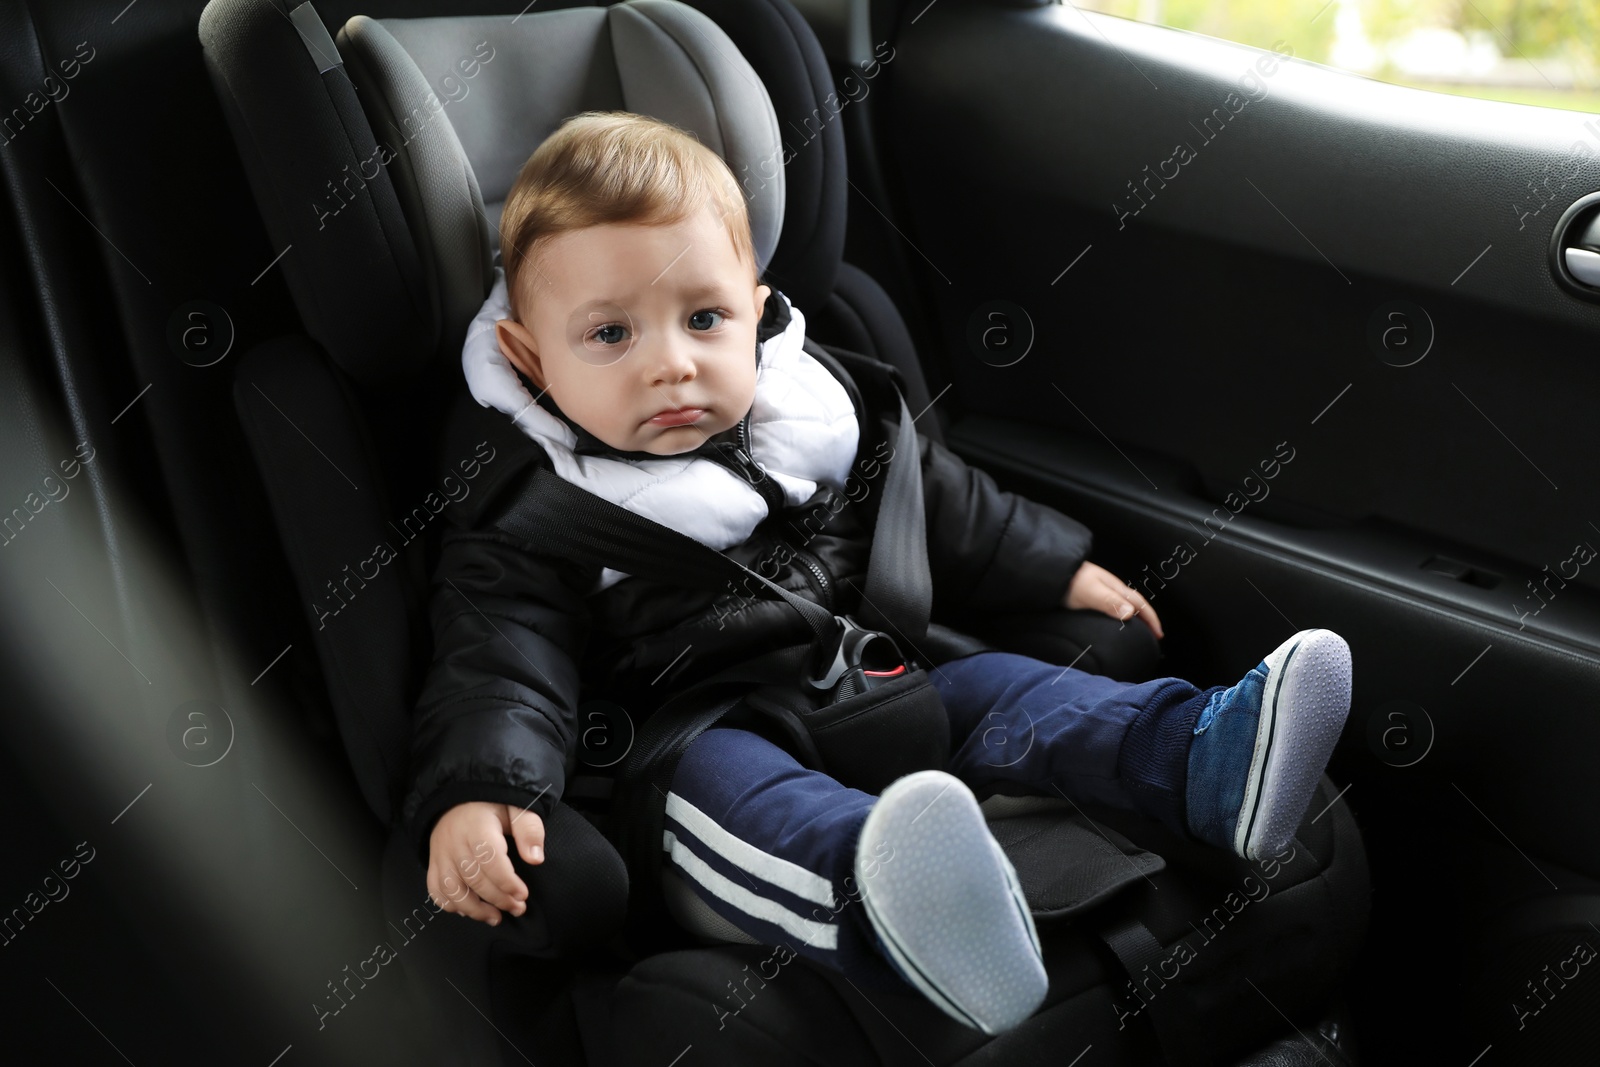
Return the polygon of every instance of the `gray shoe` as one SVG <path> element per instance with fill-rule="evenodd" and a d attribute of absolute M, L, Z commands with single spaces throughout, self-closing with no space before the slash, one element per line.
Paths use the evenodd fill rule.
<path fill-rule="evenodd" d="M 1048 982 L 1037 932 L 1014 869 L 995 839 L 969 786 L 943 770 L 924 770 L 899 778 L 884 789 L 863 824 L 856 852 L 855 875 L 861 899 L 884 956 L 904 979 L 946 1014 L 972 1028 L 991 1035 L 1011 1029 L 1032 1015 L 1046 997 Z"/>
<path fill-rule="evenodd" d="M 1345 640 L 1331 630 L 1316 628 L 1299 631 L 1275 649 L 1236 685 L 1213 694 L 1197 721 L 1189 757 L 1186 796 L 1188 826 L 1197 838 L 1255 861 L 1281 854 L 1295 834 L 1344 727 L 1351 706 L 1352 676 L 1351 650 Z"/>

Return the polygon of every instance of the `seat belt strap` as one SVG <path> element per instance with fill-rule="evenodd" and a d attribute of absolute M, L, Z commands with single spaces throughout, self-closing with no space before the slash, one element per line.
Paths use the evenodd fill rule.
<path fill-rule="evenodd" d="M 900 412 L 895 452 L 889 464 L 873 536 L 867 576 L 858 615 L 872 628 L 887 632 L 897 630 L 914 646 L 925 638 L 931 613 L 932 587 L 927 550 L 919 441 L 904 396 L 896 389 Z"/>

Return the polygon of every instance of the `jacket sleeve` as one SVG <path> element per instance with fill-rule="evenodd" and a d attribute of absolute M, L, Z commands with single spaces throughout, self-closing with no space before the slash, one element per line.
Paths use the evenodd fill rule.
<path fill-rule="evenodd" d="M 547 817 L 561 795 L 576 758 L 575 740 L 581 651 L 590 627 L 583 568 L 536 554 L 527 543 L 497 530 L 455 528 L 444 534 L 433 580 L 429 610 L 435 652 L 414 711 L 411 753 L 411 785 L 402 807 L 403 825 L 422 863 L 427 864 L 431 831 L 440 814 L 467 800 L 512 803 Z"/>
<path fill-rule="evenodd" d="M 943 445 L 919 433 L 929 562 L 935 595 L 934 612 L 947 618 L 951 611 L 1013 612 L 1061 607 L 1069 583 L 1092 549 L 1092 533 L 1085 525 L 1048 506 L 1000 488 L 988 473 L 971 466 Z"/>

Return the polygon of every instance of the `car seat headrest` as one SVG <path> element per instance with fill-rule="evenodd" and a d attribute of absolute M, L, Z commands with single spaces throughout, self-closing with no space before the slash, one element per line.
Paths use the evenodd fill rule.
<path fill-rule="evenodd" d="M 760 78 L 716 22 L 679 0 L 627 0 L 614 6 L 569 8 L 535 14 L 378 20 L 355 15 L 332 40 L 309 2 L 262 18 L 229 4 L 230 19 L 201 17 L 206 55 L 275 247 L 292 249 L 279 262 L 308 331 L 355 380 L 369 388 L 414 375 L 435 358 L 458 360 L 467 327 L 493 285 L 500 210 L 526 157 L 569 116 L 587 110 L 627 110 L 676 123 L 723 157 L 746 193 L 759 269 L 765 270 L 783 229 L 783 145 L 774 107 Z M 255 76 L 274 86 L 276 108 L 258 106 Z"/>

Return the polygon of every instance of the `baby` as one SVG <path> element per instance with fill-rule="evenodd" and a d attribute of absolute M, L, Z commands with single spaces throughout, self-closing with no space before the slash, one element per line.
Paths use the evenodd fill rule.
<path fill-rule="evenodd" d="M 723 726 L 704 731 L 686 748 L 670 782 L 663 845 L 666 869 L 744 933 L 880 987 L 914 988 L 952 1018 L 991 1035 L 1017 1025 L 1041 1004 L 1048 984 L 1034 924 L 1011 865 L 989 831 L 972 786 L 1105 804 L 1143 813 L 1183 835 L 1255 860 L 1281 853 L 1299 826 L 1350 708 L 1351 651 L 1336 633 L 1313 628 L 1292 635 L 1233 686 L 1201 689 L 1174 677 L 1133 684 L 1007 652 L 986 652 L 935 662 L 930 671 L 952 724 L 948 766 L 901 777 L 875 797 L 810 770 L 758 733 Z M 838 364 L 805 353 L 803 313 L 760 278 L 745 201 L 726 163 L 688 133 L 631 113 L 585 113 L 567 121 L 528 160 L 507 198 L 501 222 L 503 274 L 469 334 L 463 365 L 477 403 L 503 412 L 542 449 L 559 476 L 748 563 L 783 536 L 796 512 L 843 490 L 856 460 L 895 412 L 858 411 L 864 394 Z M 444 537 L 434 607 L 435 661 L 417 709 L 413 788 L 402 811 L 416 842 L 426 841 L 429 893 L 447 909 L 491 923 L 524 914 L 528 892 L 507 855 L 507 835 L 528 864 L 544 863 L 544 823 L 576 755 L 578 679 L 598 639 L 607 678 L 672 674 L 672 689 L 709 673 L 713 649 L 732 661 L 805 639 L 788 605 L 759 597 L 731 616 L 710 598 L 617 572 L 568 564 L 497 532 L 469 528 Z M 1090 609 L 1164 636 L 1155 611 L 1138 592 L 1087 559 L 1089 531 L 1059 512 L 1006 491 L 935 442 L 920 439 L 921 462 L 936 615 L 959 619 L 986 610 Z M 778 582 L 843 614 L 856 611 L 871 537 L 850 506 L 789 556 Z M 995 760 L 995 729 L 1018 742 Z"/>

